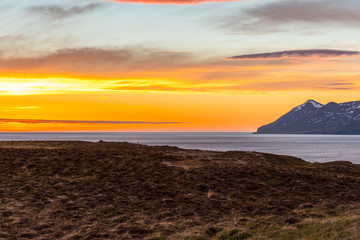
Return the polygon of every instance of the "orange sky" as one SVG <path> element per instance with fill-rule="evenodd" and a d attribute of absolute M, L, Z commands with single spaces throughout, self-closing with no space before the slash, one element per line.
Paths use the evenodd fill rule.
<path fill-rule="evenodd" d="M 324 104 L 331 101 L 341 102 L 359 100 L 360 74 L 360 47 L 358 43 L 359 32 L 357 27 L 360 8 L 360 4 L 347 0 L 339 6 L 339 1 L 329 0 L 326 6 L 312 0 L 304 2 L 286 0 L 282 1 L 233 1 L 189 0 L 159 1 L 123 0 L 115 1 L 92 0 L 82 3 L 75 3 L 69 0 L 55 0 L 50 4 L 44 0 L 15 1 L 5 0 L 0 5 L 0 20 L 3 24 L 0 33 L 0 131 L 255 131 L 260 126 L 271 122 L 308 99 L 313 99 Z"/>
<path fill-rule="evenodd" d="M 299 63 L 277 62 L 261 63 L 261 66 L 243 66 L 240 62 L 207 63 L 179 68 L 173 67 L 168 72 L 155 69 L 144 71 L 134 71 L 124 72 L 124 78 L 120 77 L 121 73 L 116 72 L 104 79 L 99 78 L 101 72 L 81 78 L 76 72 L 64 72 L 62 77 L 56 77 L 60 72 L 51 73 L 48 69 L 41 70 L 42 74 L 31 73 L 32 69 L 26 74 L 8 70 L 6 74 L 1 74 L 0 95 L 2 119 L 82 120 L 89 121 L 135 121 L 158 122 L 181 122 L 166 124 L 126 124 L 26 123 L 8 122 L 0 124 L 0 131 L 255 131 L 257 127 L 270 122 L 310 98 L 325 103 L 329 101 L 349 101 L 358 98 L 358 88 L 357 59 L 349 61 L 345 59 L 328 61 L 309 60 Z"/>

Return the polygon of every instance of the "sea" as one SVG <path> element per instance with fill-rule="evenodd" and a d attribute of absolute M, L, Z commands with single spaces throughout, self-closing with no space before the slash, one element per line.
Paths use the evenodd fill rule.
<path fill-rule="evenodd" d="M 37 133 L 0 133 L 0 141 L 41 140 L 77 140 L 93 142 L 101 141 L 118 142 L 127 142 L 144 144 L 149 145 L 163 145 L 176 146 L 181 148 L 222 151 L 253 151 L 295 156 L 311 162 L 349 161 L 353 163 L 360 164 L 360 135 L 285 135 L 269 134 L 263 135 L 246 132 L 87 132 L 57 132 L 55 133 L 45 132 Z"/>

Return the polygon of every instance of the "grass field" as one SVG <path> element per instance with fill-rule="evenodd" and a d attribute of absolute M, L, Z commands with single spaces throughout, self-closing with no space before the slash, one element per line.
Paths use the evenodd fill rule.
<path fill-rule="evenodd" d="M 259 239 L 360 239 L 359 227 L 360 223 L 360 166 L 346 162 L 320 163 L 311 164 L 295 157 L 249 152 L 220 152 L 179 149 L 175 147 L 152 147 L 127 143 L 47 142 L 0 142 L 0 239 L 158 239 L 200 240 L 215 239 L 222 240 Z"/>

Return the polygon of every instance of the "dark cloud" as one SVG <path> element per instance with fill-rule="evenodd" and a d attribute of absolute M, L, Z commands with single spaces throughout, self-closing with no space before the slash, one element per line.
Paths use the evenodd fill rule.
<path fill-rule="evenodd" d="M 330 25 L 345 25 L 355 27 L 357 27 L 360 20 L 360 2 L 357 0 L 345 0 L 341 1 L 335 0 L 281 0 L 279 1 L 272 1 L 268 3 L 260 4 L 255 7 L 239 10 L 237 14 L 227 16 L 222 20 L 221 27 L 228 29 L 234 32 L 240 31 L 241 32 L 258 33 L 273 32 L 296 29 L 293 24 L 298 24 L 300 28 L 305 25 L 312 24 L 317 26 L 322 25 L 324 29 Z"/>
<path fill-rule="evenodd" d="M 324 86 L 318 87 L 322 89 L 335 90 L 355 90 L 359 88 L 356 85 L 355 87 L 355 83 L 349 82 L 332 82 L 334 83 L 329 83 Z"/>
<path fill-rule="evenodd" d="M 250 54 L 234 56 L 227 58 L 229 60 L 263 60 L 284 59 L 316 59 L 341 57 L 358 56 L 360 55 L 360 52 L 356 51 L 344 51 L 340 50 L 320 49 L 311 49 L 309 50 L 294 50 L 275 52 L 268 53 Z"/>
<path fill-rule="evenodd" d="M 353 87 L 318 87 L 321 89 L 336 90 L 354 90 L 358 88 Z"/>
<path fill-rule="evenodd" d="M 16 123 L 37 124 L 42 124 L 46 123 L 55 124 L 179 124 L 183 122 L 156 122 L 136 121 L 93 121 L 73 120 L 53 120 L 33 119 L 0 119 L 0 123 Z"/>
<path fill-rule="evenodd" d="M 347 82 L 338 82 L 336 83 L 330 83 L 326 85 L 331 86 L 342 86 L 351 85 L 355 85 L 355 83 Z"/>
<path fill-rule="evenodd" d="M 198 4 L 206 2 L 225 2 L 238 1 L 242 1 L 240 0 L 113 0 L 114 2 L 125 3 L 134 3 L 153 4 Z"/>
<path fill-rule="evenodd" d="M 63 18 L 72 17 L 78 15 L 84 14 L 92 11 L 101 7 L 101 5 L 99 4 L 87 4 L 89 5 L 81 6 L 77 6 L 66 8 L 62 6 L 56 5 L 35 6 L 28 8 L 31 13 L 48 16 L 48 17 L 53 18 L 59 19 Z"/>

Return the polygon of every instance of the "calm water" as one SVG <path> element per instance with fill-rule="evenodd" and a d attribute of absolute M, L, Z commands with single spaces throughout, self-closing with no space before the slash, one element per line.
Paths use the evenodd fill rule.
<path fill-rule="evenodd" d="M 315 162 L 324 162 L 342 160 L 346 160 L 355 163 L 360 163 L 360 136 L 345 136 L 323 135 L 256 135 L 249 133 L 141 133 L 136 133 L 0 133 L 0 140 L 78 140 L 91 141 L 95 142 L 100 140 L 109 141 L 124 141 L 152 145 L 166 145 L 177 146 L 182 148 L 226 151 L 233 150 L 255 151 L 296 156 L 308 161 Z"/>

